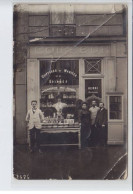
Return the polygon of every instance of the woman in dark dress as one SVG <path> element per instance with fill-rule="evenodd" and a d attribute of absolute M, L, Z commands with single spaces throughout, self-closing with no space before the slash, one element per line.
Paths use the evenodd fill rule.
<path fill-rule="evenodd" d="M 85 148 L 88 147 L 88 143 L 89 139 L 88 141 L 91 132 L 90 123 L 90 119 L 91 121 L 90 117 L 90 113 L 87 107 L 87 103 L 85 102 L 82 103 L 82 108 L 79 112 L 79 123 L 81 123 L 81 148 Z"/>

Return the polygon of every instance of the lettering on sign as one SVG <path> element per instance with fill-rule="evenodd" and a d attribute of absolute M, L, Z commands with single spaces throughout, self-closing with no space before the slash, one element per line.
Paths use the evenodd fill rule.
<path fill-rule="evenodd" d="M 66 69 L 62 70 L 64 71 L 60 70 L 54 69 L 50 71 L 42 75 L 41 74 L 41 78 L 44 78 L 53 73 L 67 73 L 75 77 L 77 77 L 77 74 L 73 72 Z"/>
<path fill-rule="evenodd" d="M 35 57 L 33 58 L 42 57 L 50 58 L 59 57 L 90 57 L 95 56 L 100 57 L 109 56 L 110 54 L 110 49 L 109 45 L 105 45 L 103 46 L 85 46 L 75 47 L 73 50 L 73 46 L 58 46 L 54 47 L 46 46 L 48 47 L 42 46 L 31 46 L 30 49 L 30 57 Z"/>

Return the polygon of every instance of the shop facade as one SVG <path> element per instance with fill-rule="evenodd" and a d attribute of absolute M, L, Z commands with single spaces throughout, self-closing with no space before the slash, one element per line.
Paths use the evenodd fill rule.
<path fill-rule="evenodd" d="M 18 143 L 22 142 L 26 142 L 27 139 L 26 124 L 19 125 L 23 123 L 22 118 L 24 118 L 24 113 L 31 107 L 31 100 L 37 100 L 38 106 L 42 111 L 46 119 L 45 123 L 54 124 L 56 123 L 56 109 L 53 105 L 57 103 L 57 98 L 60 98 L 62 103 L 68 105 L 64 108 L 63 117 L 61 123 L 65 123 L 72 122 L 72 124 L 78 124 L 77 114 L 75 115 L 77 104 L 80 100 L 87 101 L 90 106 L 92 100 L 96 100 L 97 104 L 101 101 L 103 102 L 108 111 L 108 144 L 123 144 L 126 140 L 128 132 L 127 119 L 127 83 L 128 77 L 127 72 L 128 68 L 127 57 L 127 51 L 126 36 L 119 28 L 114 34 L 105 36 L 103 30 L 103 36 L 99 35 L 93 36 L 82 41 L 80 40 L 85 39 L 81 36 L 67 37 L 59 37 L 45 38 L 46 40 L 38 35 L 33 37 L 33 34 L 29 36 L 29 40 L 25 71 L 24 72 L 25 78 L 18 76 L 23 73 L 17 72 L 17 80 L 19 79 L 19 84 L 16 83 L 16 129 L 16 138 Z M 17 104 L 17 99 L 20 95 L 19 93 L 17 97 L 17 93 L 20 89 L 22 81 L 26 83 L 21 95 L 21 99 L 23 99 L 23 92 L 26 93 L 25 99 L 26 105 L 21 109 L 22 104 Z M 35 17 L 33 13 L 28 15 L 29 26 L 35 22 Z M 121 26 L 120 17 L 115 19 L 119 24 L 116 28 Z M 76 44 L 81 41 L 81 43 L 76 46 Z M 38 40 L 31 41 L 36 38 Z M 111 32 L 108 27 L 108 32 Z M 111 22 L 115 24 L 115 21 Z M 22 109 L 26 109 L 23 112 Z M 69 21 L 70 24 L 71 19 Z M 83 32 L 85 32 L 84 28 Z M 23 117 L 21 117 L 22 113 Z"/>

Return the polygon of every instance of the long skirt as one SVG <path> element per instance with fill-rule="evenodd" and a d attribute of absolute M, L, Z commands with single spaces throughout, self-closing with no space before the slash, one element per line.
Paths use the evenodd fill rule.
<path fill-rule="evenodd" d="M 88 143 L 91 131 L 90 126 L 90 125 L 83 123 L 85 124 L 81 124 L 81 148 L 83 148 L 88 147 Z"/>

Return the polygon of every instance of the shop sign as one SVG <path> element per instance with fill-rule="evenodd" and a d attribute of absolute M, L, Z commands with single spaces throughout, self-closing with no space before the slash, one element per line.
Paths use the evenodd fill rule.
<path fill-rule="evenodd" d="M 101 97 L 101 80 L 99 79 L 88 79 L 90 80 L 86 80 L 85 83 L 85 94 L 86 98 L 93 95 L 93 94 L 97 96 L 97 97 Z"/>
<path fill-rule="evenodd" d="M 42 75 L 41 74 L 41 78 L 45 78 L 49 75 L 53 73 L 58 73 L 56 74 L 61 73 L 67 73 L 75 77 L 79 76 L 75 73 L 71 71 L 66 69 L 62 70 L 52 69 L 54 70 L 49 71 L 46 73 Z"/>

